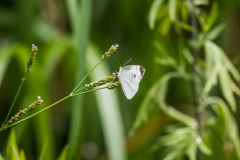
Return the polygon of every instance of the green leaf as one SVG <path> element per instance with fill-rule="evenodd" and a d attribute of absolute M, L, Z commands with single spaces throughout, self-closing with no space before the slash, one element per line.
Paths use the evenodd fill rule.
<path fill-rule="evenodd" d="M 181 154 L 183 154 L 182 148 L 183 150 L 183 145 L 179 145 L 179 147 L 173 147 L 169 150 L 171 150 L 171 152 L 168 152 L 170 153 L 166 155 L 163 160 L 172 160 L 178 158 L 176 157 L 180 157 Z"/>
<path fill-rule="evenodd" d="M 196 158 L 197 144 L 195 143 L 190 143 L 188 147 L 186 152 L 188 156 L 189 160 L 196 160 Z"/>
<path fill-rule="evenodd" d="M 194 28 L 186 23 L 185 22 L 177 21 L 174 23 L 176 24 L 182 28 L 187 31 L 192 32 L 194 31 Z"/>
<path fill-rule="evenodd" d="M 232 82 L 229 82 L 228 74 L 224 68 L 223 67 L 220 71 L 220 72 L 219 76 L 221 89 L 225 99 L 226 99 L 230 106 L 233 111 L 236 112 L 236 101 L 230 86 L 228 85 Z"/>
<path fill-rule="evenodd" d="M 225 132 L 227 136 L 233 144 L 235 149 L 236 155 L 239 159 L 240 157 L 240 143 L 238 131 L 238 127 L 236 122 L 232 114 L 229 110 L 225 102 L 221 99 L 217 97 L 211 97 L 206 100 L 210 103 L 208 104 L 212 104 L 211 107 L 213 108 L 219 119 L 222 119 L 224 123 L 224 132 Z M 214 105 L 215 104 L 217 105 Z"/>
<path fill-rule="evenodd" d="M 198 143 L 199 149 L 200 149 L 202 153 L 205 153 L 203 154 L 210 156 L 208 155 L 212 155 L 212 150 L 202 141 L 199 145 Z"/>
<path fill-rule="evenodd" d="M 12 155 L 13 157 L 11 158 L 18 160 L 20 160 L 20 155 L 19 157 L 18 151 L 16 147 L 14 145 L 10 144 L 12 151 Z"/>
<path fill-rule="evenodd" d="M 69 12 L 71 23 L 72 21 L 71 26 L 73 28 L 73 32 L 72 34 L 74 41 L 74 51 L 77 67 L 75 74 L 76 75 L 74 81 L 76 86 L 78 84 L 85 75 L 85 62 L 86 52 L 89 41 L 89 37 L 91 21 L 92 9 L 92 0 L 82 0 L 77 3 L 76 0 L 72 1 L 70 1 L 66 0 L 66 4 L 67 2 L 69 6 L 68 14 Z M 82 121 L 83 104 L 84 100 L 84 95 L 81 95 L 81 96 L 73 98 L 73 101 L 71 109 L 71 119 L 69 135 L 68 142 L 70 148 L 69 151 L 68 155 L 68 159 L 72 160 L 73 159 L 79 159 L 80 154 L 79 150 L 81 145 L 82 127 L 83 122 Z"/>
<path fill-rule="evenodd" d="M 190 65 L 191 64 L 192 64 L 194 60 L 194 59 L 191 53 L 187 47 L 185 47 L 183 51 L 183 54 L 186 59 Z"/>
<path fill-rule="evenodd" d="M 15 45 L 5 45 L 1 48 L 0 53 L 0 87 L 4 77 L 4 75 L 7 69 L 9 63 L 13 55 L 14 49 L 15 49 Z"/>
<path fill-rule="evenodd" d="M 161 65 L 170 66 L 176 67 L 177 65 L 175 60 L 170 57 L 166 58 L 168 57 L 164 58 L 155 57 L 154 60 L 155 62 L 161 64 Z"/>
<path fill-rule="evenodd" d="M 161 22 L 160 28 L 161 34 L 165 36 L 168 35 L 172 25 L 170 24 L 172 24 L 169 18 L 164 18 L 162 24 Z"/>
<path fill-rule="evenodd" d="M 196 144 L 197 130 L 193 129 L 189 127 L 182 127 L 182 126 L 178 124 L 175 124 L 168 127 L 167 127 L 166 131 L 166 135 L 160 137 L 154 145 L 155 146 L 153 146 L 155 150 L 161 147 L 164 151 L 163 150 L 162 155 L 165 157 L 162 159 L 174 159 L 177 157 L 179 159 L 188 152 L 192 151 L 191 152 L 191 156 L 194 157 L 196 157 Z M 187 142 L 189 143 L 184 143 Z M 191 150 L 190 148 L 191 145 Z"/>
<path fill-rule="evenodd" d="M 220 47 L 216 46 L 219 50 L 220 54 L 220 57 L 223 62 L 222 63 L 226 66 L 228 71 L 232 74 L 233 78 L 237 81 L 240 82 L 240 75 L 237 69 L 236 68 L 229 59 L 226 55 L 225 53 Z"/>
<path fill-rule="evenodd" d="M 116 89 L 112 90 L 105 89 L 98 91 L 94 92 L 98 106 L 99 111 L 102 124 L 103 128 L 104 137 L 108 154 L 109 154 L 109 159 L 114 160 L 126 160 L 127 158 L 125 149 L 124 138 L 124 130 L 122 121 L 121 117 L 121 113 L 119 109 L 120 107 Z M 101 56 L 98 50 L 92 45 L 88 48 L 86 57 L 87 59 L 87 66 L 88 70 L 89 70 L 95 66 L 101 58 Z M 91 81 L 95 81 L 111 75 L 111 70 L 110 72 L 107 65 L 106 67 L 106 63 L 102 63 L 89 75 Z"/>
<path fill-rule="evenodd" d="M 177 2 L 176 4 L 177 0 L 169 0 L 169 16 L 171 21 L 174 22 L 176 18 L 176 8 Z"/>
<path fill-rule="evenodd" d="M 170 54 L 169 50 L 166 48 L 167 47 L 162 44 L 156 41 L 155 40 L 154 45 L 159 52 L 157 52 L 161 55 L 159 56 L 168 57 L 170 56 Z"/>
<path fill-rule="evenodd" d="M 196 6 L 207 5 L 209 4 L 209 0 L 194 0 L 194 3 Z"/>
<path fill-rule="evenodd" d="M 208 17 L 208 27 L 209 29 L 212 28 L 212 27 L 216 21 L 219 15 L 218 11 L 219 9 L 218 8 L 218 4 L 215 0 L 212 5 L 211 11 L 209 16 Z"/>
<path fill-rule="evenodd" d="M 179 6 L 180 9 L 181 17 L 184 22 L 187 22 L 188 20 L 189 12 L 188 14 L 188 9 L 184 2 L 180 1 L 178 3 L 180 7 Z"/>
<path fill-rule="evenodd" d="M 65 145 L 58 158 L 56 159 L 59 160 L 67 160 L 67 154 L 69 146 L 67 145 Z"/>
<path fill-rule="evenodd" d="M 129 133 L 130 134 L 134 133 L 147 119 L 147 114 L 149 109 L 151 109 L 151 106 L 153 102 L 157 102 L 161 107 L 160 107 L 164 112 L 170 116 L 175 119 L 177 119 L 190 126 L 193 128 L 196 127 L 196 123 L 191 117 L 184 115 L 171 107 L 167 107 L 164 101 L 168 87 L 169 80 L 173 78 L 177 78 L 182 77 L 181 73 L 177 72 L 171 72 L 164 75 L 164 76 L 157 80 L 157 81 L 148 91 L 140 106 L 140 108 L 138 112 L 137 117 L 131 130 Z"/>
<path fill-rule="evenodd" d="M 0 152 L 0 160 L 5 160 L 1 154 Z"/>
<path fill-rule="evenodd" d="M 20 159 L 23 160 L 27 160 L 25 155 L 24 150 L 21 149 L 20 152 Z"/>
<path fill-rule="evenodd" d="M 217 38 L 221 32 L 225 29 L 225 25 L 224 24 L 220 24 L 213 29 L 209 31 L 206 35 L 206 39 L 211 40 L 213 40 Z"/>
<path fill-rule="evenodd" d="M 152 4 L 151 5 L 149 15 L 149 25 L 150 29 L 154 29 L 155 22 L 156 18 L 158 12 L 161 7 L 164 0 L 154 0 Z"/>
<path fill-rule="evenodd" d="M 137 116 L 134 122 L 133 126 L 129 132 L 129 134 L 130 136 L 134 134 L 137 129 L 145 122 L 147 121 L 147 116 L 148 110 L 152 108 L 151 102 L 153 101 L 153 96 L 159 88 L 159 82 L 161 81 L 161 77 L 160 79 L 158 79 L 156 83 L 149 89 L 142 102 L 141 103 L 141 104 L 138 110 Z M 162 92 L 167 91 L 162 88 L 161 89 L 165 90 Z M 162 86 L 165 87 L 165 85 Z"/>
<path fill-rule="evenodd" d="M 217 77 L 219 73 L 220 66 L 219 65 L 215 65 L 213 69 L 212 68 L 212 72 L 211 76 L 208 76 L 206 80 L 205 87 L 204 85 L 203 93 L 207 94 L 213 87 L 214 86 L 217 84 Z"/>
<path fill-rule="evenodd" d="M 15 132 L 13 128 L 12 128 L 10 133 L 9 136 L 7 143 L 6 150 L 6 159 L 13 160 L 18 160 L 20 159 L 18 153 L 18 147 L 17 145 Z"/>
<path fill-rule="evenodd" d="M 233 111 L 236 111 L 236 102 L 233 93 L 234 91 L 238 96 L 239 94 L 239 89 L 234 83 L 229 74 L 230 73 L 232 74 L 234 79 L 238 81 L 239 81 L 240 77 L 240 76 L 236 69 L 228 58 L 225 54 L 223 50 L 214 43 L 210 41 L 206 41 L 205 43 L 206 59 L 206 72 L 207 82 L 204 88 L 205 93 L 209 91 L 214 84 L 216 84 L 216 76 L 219 75 L 220 86 L 225 99 L 227 100 L 231 107 Z"/>
<path fill-rule="evenodd" d="M 45 141 L 43 146 L 41 152 L 40 156 L 38 160 L 44 160 L 44 157 L 47 146 L 48 142 L 48 137 Z"/>
<path fill-rule="evenodd" d="M 165 114 L 166 114 L 172 118 L 185 124 L 193 129 L 195 129 L 197 125 L 197 122 L 191 117 L 183 113 L 182 113 L 179 111 L 170 106 L 166 106 L 162 101 L 161 106 L 162 110 L 163 109 Z"/>

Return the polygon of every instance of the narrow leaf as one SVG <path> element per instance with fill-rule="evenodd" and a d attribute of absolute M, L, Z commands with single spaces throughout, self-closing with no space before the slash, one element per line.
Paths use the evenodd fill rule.
<path fill-rule="evenodd" d="M 218 8 L 218 4 L 215 0 L 214 3 L 212 5 L 211 11 L 209 16 L 208 17 L 208 25 L 210 29 L 212 26 L 213 26 L 217 19 L 219 15 L 218 11 L 219 9 Z"/>
<path fill-rule="evenodd" d="M 56 159 L 59 160 L 67 160 L 67 154 L 69 146 L 67 145 L 65 145 L 58 158 Z"/>
<path fill-rule="evenodd" d="M 40 156 L 38 160 L 44 160 L 44 157 L 47 146 L 48 142 L 48 137 L 45 141 L 43 146 L 41 152 Z"/>
<path fill-rule="evenodd" d="M 231 90 L 230 86 L 229 85 L 230 82 L 228 81 L 227 74 L 226 70 L 223 68 L 222 68 L 219 75 L 221 89 L 222 91 L 222 93 L 225 99 L 226 99 L 230 106 L 233 111 L 236 112 L 236 102 L 232 91 Z"/>
<path fill-rule="evenodd" d="M 5 160 L 1 154 L 0 152 L 0 160 Z"/>
<path fill-rule="evenodd" d="M 158 12 L 161 7 L 162 4 L 164 0 L 154 0 L 151 5 L 149 15 L 149 25 L 150 29 L 154 29 L 155 22 L 156 18 Z"/>
<path fill-rule="evenodd" d="M 174 22 L 175 21 L 176 11 L 176 6 L 177 2 L 176 4 L 177 0 L 169 0 L 169 16 L 171 21 Z"/>
<path fill-rule="evenodd" d="M 5 46 L 1 48 L 0 53 L 0 87 L 3 80 L 4 76 L 4 75 L 7 69 L 9 63 L 13 54 L 13 53 L 15 46 L 13 45 L 5 45 Z"/>
<path fill-rule="evenodd" d="M 24 150 L 21 149 L 20 152 L 20 159 L 23 160 L 27 160 L 25 155 Z"/>
<path fill-rule="evenodd" d="M 7 143 L 6 152 L 6 159 L 17 160 L 18 160 L 18 147 L 17 145 L 15 132 L 13 128 L 12 128 L 10 133 L 9 136 Z"/>
<path fill-rule="evenodd" d="M 109 154 L 109 159 L 114 160 L 126 160 L 127 158 L 125 151 L 124 136 L 124 130 L 120 112 L 119 109 L 120 107 L 116 89 L 112 90 L 111 90 L 106 89 L 94 92 L 98 106 L 101 120 L 103 128 L 104 137 L 108 154 Z M 101 56 L 98 51 L 94 46 L 90 46 L 87 51 L 87 56 L 86 54 L 87 62 L 87 66 L 88 70 L 94 67 L 98 62 L 101 58 Z M 104 77 L 108 77 L 111 73 L 106 65 L 106 63 L 103 63 L 97 67 L 90 75 L 91 82 L 92 81 L 93 81 L 104 78 Z M 113 69 L 112 72 L 114 71 Z"/>
<path fill-rule="evenodd" d="M 214 28 L 207 33 L 206 35 L 206 39 L 211 40 L 212 40 L 216 39 L 225 28 L 225 25 L 224 24 L 220 24 Z"/>
<path fill-rule="evenodd" d="M 212 150 L 202 141 L 202 142 L 198 144 L 198 145 L 200 149 L 204 154 L 209 156 L 210 155 L 212 154 Z"/>
<path fill-rule="evenodd" d="M 14 145 L 10 144 L 12 151 L 12 158 L 18 160 L 20 160 L 20 155 L 19 157 L 18 151 L 16 147 Z"/>
<path fill-rule="evenodd" d="M 239 138 L 238 127 L 236 122 L 232 114 L 229 110 L 225 102 L 221 99 L 217 97 L 212 97 L 208 98 L 208 101 L 211 101 L 212 104 L 218 104 L 216 105 L 211 105 L 211 106 L 217 114 L 219 118 L 220 118 L 224 121 L 224 125 L 225 129 L 224 130 L 229 138 L 233 144 L 236 152 L 236 156 L 237 156 L 239 160 L 240 156 L 240 142 Z"/>
<path fill-rule="evenodd" d="M 187 47 L 185 49 L 184 47 L 183 53 L 184 57 L 185 57 L 189 64 L 192 64 L 194 60 L 194 59 L 191 53 Z"/>
<path fill-rule="evenodd" d="M 196 143 L 190 143 L 188 147 L 186 152 L 190 160 L 196 160 L 196 155 L 197 147 Z"/>

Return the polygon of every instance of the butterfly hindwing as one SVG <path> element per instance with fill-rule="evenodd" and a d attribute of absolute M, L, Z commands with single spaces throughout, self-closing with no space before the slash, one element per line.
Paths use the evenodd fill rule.
<path fill-rule="evenodd" d="M 126 78 L 122 77 L 120 78 L 119 79 L 121 83 L 122 88 L 124 93 L 127 98 L 128 99 L 130 99 L 136 94 L 137 90 L 133 87 L 134 86 L 130 84 L 132 83 L 129 83 L 129 82 Z"/>

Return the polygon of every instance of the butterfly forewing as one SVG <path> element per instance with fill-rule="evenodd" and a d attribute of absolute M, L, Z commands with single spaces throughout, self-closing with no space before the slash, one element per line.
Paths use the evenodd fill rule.
<path fill-rule="evenodd" d="M 135 95 L 138 90 L 139 86 L 139 84 L 145 72 L 145 70 L 142 66 L 138 65 L 130 65 L 123 68 L 120 68 L 119 74 L 118 74 L 120 82 L 121 82 L 122 88 L 124 93 L 128 99 L 130 99 Z"/>
<path fill-rule="evenodd" d="M 131 74 L 134 75 L 139 81 L 140 82 L 143 77 L 145 73 L 145 71 L 144 67 L 143 67 L 140 65 L 129 65 L 127 66 L 126 66 L 121 70 L 124 71 L 124 73 L 127 72 L 133 73 Z"/>

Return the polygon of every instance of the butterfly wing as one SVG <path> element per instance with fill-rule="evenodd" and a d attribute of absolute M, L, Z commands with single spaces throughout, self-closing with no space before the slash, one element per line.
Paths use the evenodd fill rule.
<path fill-rule="evenodd" d="M 119 79 L 121 83 L 122 89 L 124 93 L 127 98 L 128 99 L 132 99 L 132 98 L 136 93 L 137 92 L 136 88 L 133 87 L 133 86 L 126 78 L 122 77 L 120 78 L 119 76 Z"/>
<path fill-rule="evenodd" d="M 118 74 L 120 82 L 121 82 L 122 88 L 124 93 L 127 98 L 127 99 L 131 99 L 137 92 L 139 87 L 139 84 L 145 72 L 145 70 L 142 66 L 138 65 L 129 65 L 123 68 L 120 68 L 119 74 Z"/>

